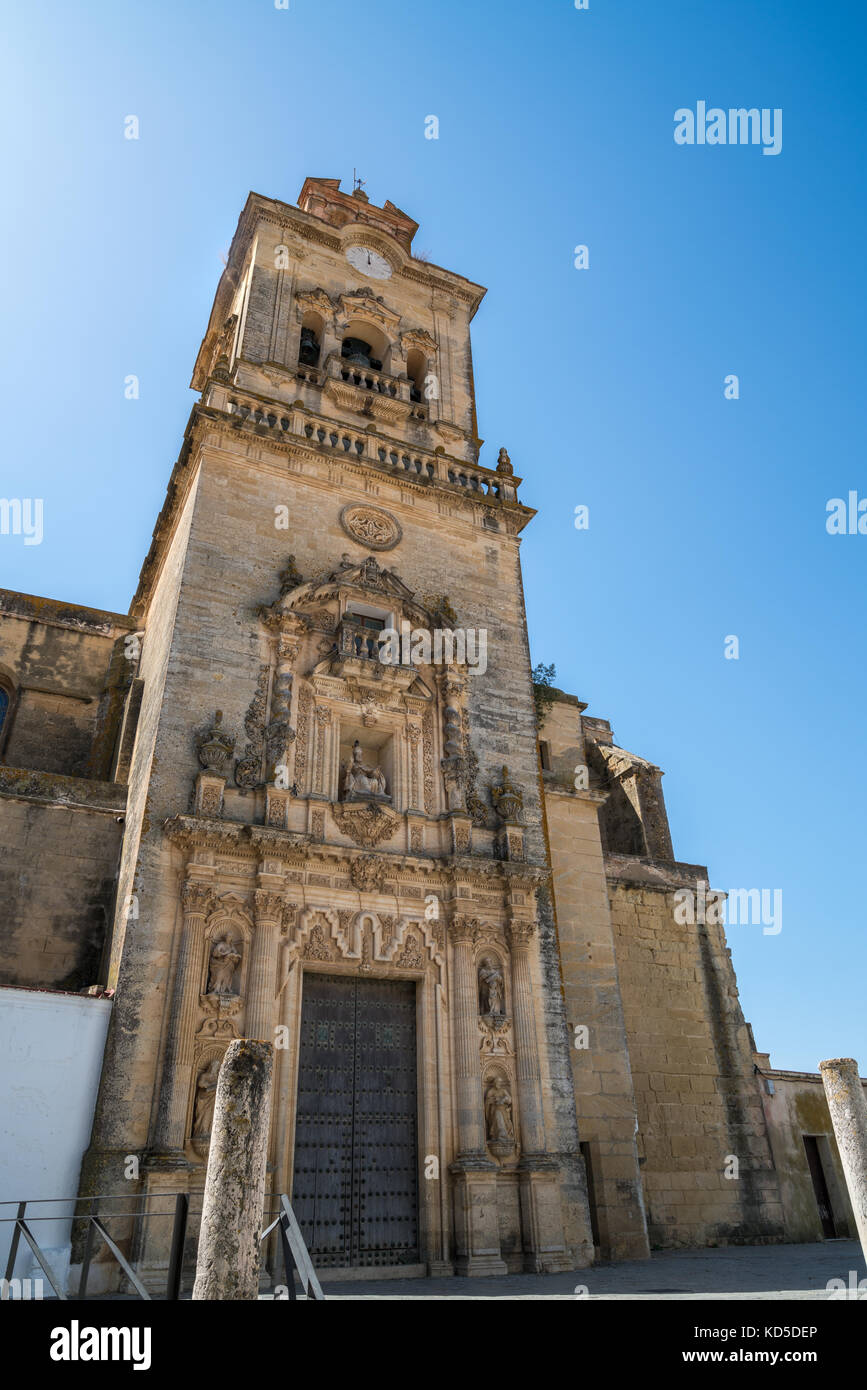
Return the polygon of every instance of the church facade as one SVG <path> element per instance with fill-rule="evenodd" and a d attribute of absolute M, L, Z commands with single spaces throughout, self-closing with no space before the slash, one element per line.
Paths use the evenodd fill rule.
<path fill-rule="evenodd" d="M 604 1258 L 643 1258 L 652 1247 L 819 1238 L 815 1178 L 800 1145 L 798 1096 L 784 1114 L 770 1106 L 769 1076 L 802 1091 L 810 1079 L 772 1072 L 744 1022 L 722 925 L 677 922 L 675 894 L 707 888 L 707 869 L 675 861 L 657 766 L 616 746 L 610 726 L 575 697 L 551 690 L 542 709 L 532 679 L 519 554 L 521 533 L 534 515 L 504 448 L 494 469 L 480 466 L 469 327 L 485 291 L 469 279 L 412 256 L 413 219 L 326 179 L 307 179 L 296 206 L 251 194 L 241 216 L 192 378 L 197 397 L 128 616 L 1 592 L 0 677 L 5 701 L 0 772 L 7 985 L 113 991 L 113 1012 L 81 1194 L 135 1191 L 148 1199 L 202 1189 L 218 1068 L 228 1041 L 245 1035 L 275 1042 L 268 1189 L 288 1193 L 319 1269 L 480 1274 L 573 1269 Z M 829 1122 L 813 1091 L 809 1113 L 842 1234 L 848 1209 Z M 131 1222 L 121 1239 L 145 1272 L 165 1268 L 169 1233 Z"/>

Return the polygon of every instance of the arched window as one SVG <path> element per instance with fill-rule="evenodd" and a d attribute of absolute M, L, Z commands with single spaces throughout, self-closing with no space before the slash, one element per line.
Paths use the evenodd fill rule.
<path fill-rule="evenodd" d="M 426 370 L 426 359 L 420 350 L 411 348 L 407 355 L 407 373 L 411 382 L 410 395 L 413 402 L 421 402 L 423 398 Z"/>
<path fill-rule="evenodd" d="M 309 312 L 304 315 L 301 329 L 299 353 L 298 360 L 299 364 L 314 367 L 319 363 L 323 329 L 323 320 L 317 313 Z"/>
<path fill-rule="evenodd" d="M 349 367 L 379 371 L 389 371 L 388 360 L 391 346 L 385 334 L 373 325 L 359 320 L 348 323 L 341 345 L 341 356 Z"/>

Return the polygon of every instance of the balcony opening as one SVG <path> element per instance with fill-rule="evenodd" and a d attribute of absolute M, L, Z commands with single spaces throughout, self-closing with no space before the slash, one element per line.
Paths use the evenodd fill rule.
<path fill-rule="evenodd" d="M 304 316 L 301 331 L 298 364 L 313 367 L 319 366 L 323 326 L 321 317 L 314 313 L 309 313 Z"/>
<path fill-rule="evenodd" d="M 379 372 L 388 370 L 388 360 L 390 352 L 390 344 L 385 335 L 371 324 L 360 321 L 348 323 L 341 345 L 341 357 L 345 370 L 350 372 L 367 371 Z"/>
<path fill-rule="evenodd" d="M 380 656 L 380 635 L 385 628 L 391 625 L 389 615 L 380 610 L 372 609 L 366 605 L 359 603 L 344 610 L 339 629 L 338 640 L 338 648 L 342 656 L 346 656 L 378 661 Z"/>
<path fill-rule="evenodd" d="M 411 382 L 410 391 L 410 397 L 413 402 L 422 402 L 424 398 L 424 390 L 426 370 L 426 360 L 423 354 L 417 349 L 411 349 L 407 356 L 407 374 Z"/>

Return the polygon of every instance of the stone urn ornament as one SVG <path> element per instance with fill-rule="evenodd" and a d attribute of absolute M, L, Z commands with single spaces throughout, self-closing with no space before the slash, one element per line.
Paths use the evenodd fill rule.
<path fill-rule="evenodd" d="M 498 817 L 505 824 L 514 824 L 518 822 L 523 806 L 523 795 L 510 779 L 509 768 L 504 765 L 501 771 L 501 784 L 491 786 L 491 799 Z"/>
<path fill-rule="evenodd" d="M 235 746 L 235 739 L 222 728 L 222 710 L 216 710 L 214 724 L 203 733 L 198 736 L 196 741 L 197 753 L 201 767 L 217 776 L 225 776 L 227 766 L 232 757 Z"/>

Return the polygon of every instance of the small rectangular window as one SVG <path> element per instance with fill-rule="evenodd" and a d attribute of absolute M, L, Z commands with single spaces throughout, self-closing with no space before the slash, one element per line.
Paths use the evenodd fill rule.
<path fill-rule="evenodd" d="M 355 625 L 375 631 L 382 631 L 385 627 L 385 619 L 355 612 L 348 608 L 347 609 L 344 617 Z"/>
<path fill-rule="evenodd" d="M 550 752 L 550 746 L 548 741 L 540 740 L 539 744 L 540 760 L 543 771 L 551 771 Z"/>

